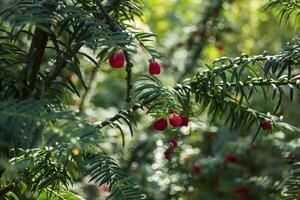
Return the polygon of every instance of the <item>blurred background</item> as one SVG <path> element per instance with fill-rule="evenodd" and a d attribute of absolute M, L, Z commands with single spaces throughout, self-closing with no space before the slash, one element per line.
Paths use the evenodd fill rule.
<path fill-rule="evenodd" d="M 255 127 L 247 132 L 245 127 L 236 132 L 231 130 L 221 121 L 215 126 L 211 126 L 204 112 L 200 112 L 196 106 L 193 110 L 189 125 L 180 129 L 161 132 L 154 131 L 152 125 L 155 118 L 145 115 L 145 111 L 140 110 L 136 115 L 137 124 L 134 129 L 134 136 L 131 137 L 128 130 L 125 147 L 122 147 L 122 141 L 119 130 L 107 129 L 103 131 L 106 141 L 98 146 L 105 152 L 114 154 L 121 164 L 145 192 L 150 200 L 222 200 L 246 199 L 251 200 L 272 200 L 280 199 L 284 183 L 289 173 L 289 158 L 298 159 L 297 150 L 300 144 L 293 135 L 285 135 L 281 132 L 265 133 L 260 134 L 252 146 L 251 141 L 256 131 Z M 206 69 L 205 64 L 211 64 L 214 59 L 224 56 L 235 57 L 245 53 L 251 55 L 260 55 L 266 51 L 270 54 L 278 53 L 286 42 L 297 36 L 299 32 L 294 20 L 280 22 L 280 18 L 274 11 L 264 10 L 264 4 L 268 1 L 260 0 L 168 0 L 145 0 L 144 18 L 136 20 L 135 25 L 143 30 L 152 32 L 158 36 L 154 45 L 156 49 L 164 55 L 160 62 L 163 68 L 162 72 L 158 77 L 166 85 L 172 85 L 194 75 L 198 72 Z M 91 88 L 84 102 L 74 95 L 70 100 L 75 108 L 81 105 L 82 112 L 93 122 L 101 121 L 116 114 L 118 110 L 128 108 L 128 104 L 125 100 L 126 93 L 125 70 L 112 70 L 105 62 L 96 74 L 96 78 L 91 84 Z M 93 186 L 83 180 L 74 186 L 73 190 L 80 193 L 90 200 L 103 200 L 109 193 L 109 189 L 106 185 L 101 187 Z M 285 116 L 285 121 L 299 127 L 299 96 L 296 96 L 293 104 L 289 103 L 288 96 L 277 114 Z M 135 80 L 142 74 L 148 74 L 149 57 L 145 52 L 141 51 L 134 55 L 134 66 L 133 71 Z M 250 103 L 261 112 L 270 112 L 276 102 L 265 102 L 262 97 L 257 97 Z M 165 152 L 174 138 L 178 141 L 178 145 L 167 160 Z M 87 61 L 81 61 L 85 63 L 87 72 L 93 69 L 92 64 Z"/>

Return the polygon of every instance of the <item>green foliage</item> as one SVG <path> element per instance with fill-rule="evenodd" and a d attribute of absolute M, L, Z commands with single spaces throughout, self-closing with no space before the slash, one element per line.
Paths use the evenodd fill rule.
<path fill-rule="evenodd" d="M 137 186 L 129 182 L 130 180 L 125 172 L 119 168 L 117 163 L 111 158 L 107 156 L 103 155 L 95 155 L 88 159 L 86 163 L 90 165 L 90 172 L 91 178 L 90 182 L 92 181 L 101 185 L 107 183 L 111 190 L 111 195 L 107 198 L 110 200 L 126 199 L 130 200 L 139 199 L 145 199 L 146 197 L 141 192 Z"/>
<path fill-rule="evenodd" d="M 128 167 L 124 170 L 102 144 L 109 143 L 114 128 L 120 131 L 124 148 L 126 138 L 125 129 L 129 130 L 131 138 L 138 120 L 134 114 L 144 111 L 151 116 L 168 118 L 171 112 L 189 116 L 196 125 L 198 116 L 205 116 L 212 127 L 221 124 L 228 125 L 230 131 L 245 130 L 244 135 L 250 135 L 253 125 L 265 120 L 271 121 L 274 131 L 282 131 L 287 134 L 300 132 L 298 128 L 283 122 L 280 110 L 286 96 L 292 102 L 300 83 L 297 68 L 299 64 L 300 40 L 297 38 L 288 43 L 278 54 L 270 55 L 266 52 L 261 55 L 252 56 L 245 54 L 235 58 L 223 57 L 215 60 L 209 65 L 199 65 L 197 74 L 191 75 L 204 53 L 204 49 L 213 37 L 220 38 L 218 30 L 226 30 L 220 25 L 225 21 L 218 21 L 224 9 L 233 2 L 219 0 L 208 3 L 204 15 L 196 21 L 201 30 L 193 30 L 188 38 L 186 51 L 191 51 L 185 63 L 183 73 L 178 75 L 179 79 L 188 75 L 192 77 L 171 86 L 166 86 L 161 79 L 151 75 L 145 75 L 138 78 L 132 100 L 131 90 L 135 77 L 132 70 L 134 63 L 131 56 L 138 52 L 138 47 L 143 48 L 151 59 L 159 59 L 163 56 L 156 51 L 153 45 L 155 34 L 141 31 L 133 25 L 141 19 L 143 12 L 143 5 L 141 1 L 127 0 L 104 1 L 100 0 L 19 0 L 7 1 L 0 13 L 0 165 L 0 198 L 11 199 L 85 199 L 79 195 L 72 192 L 74 185 L 84 183 L 84 179 L 88 178 L 90 183 L 101 186 L 106 185 L 110 188 L 107 199 L 145 199 L 146 195 L 127 173 Z M 114 51 L 123 51 L 126 62 L 125 72 L 127 91 L 126 100 L 135 102 L 112 116 L 100 121 L 96 118 L 87 120 L 87 116 L 83 109 L 85 98 L 91 88 L 97 72 L 102 65 Z M 246 179 L 246 183 L 237 178 L 230 186 L 226 172 L 224 180 L 226 187 L 222 187 L 214 197 L 229 193 L 239 184 L 244 183 L 262 190 L 260 185 L 261 177 L 249 177 L 249 171 L 256 169 L 271 179 L 266 186 L 271 192 L 265 194 L 267 198 L 283 189 L 278 184 L 282 177 L 277 175 L 278 171 L 265 172 L 261 166 L 263 162 L 274 166 L 273 160 L 267 163 L 261 157 L 257 166 L 253 166 L 243 159 L 246 141 L 242 147 L 233 145 L 229 148 L 225 147 L 224 137 L 212 148 L 220 150 L 214 151 L 202 141 L 188 141 L 187 148 L 196 149 L 199 144 L 203 149 L 203 153 L 197 161 L 207 167 L 208 174 L 215 169 L 226 170 L 231 169 L 237 175 Z M 161 190 L 167 192 L 165 199 L 181 197 L 188 198 L 190 187 L 198 187 L 197 181 L 207 180 L 211 177 L 183 175 Z M 297 1 L 269 1 L 265 8 L 278 8 L 282 19 L 288 19 L 299 7 Z M 284 194 L 288 198 L 295 198 L 295 190 L 298 190 L 298 165 L 294 164 L 294 169 L 284 188 Z M 178 170 L 188 175 L 192 164 L 184 164 L 177 159 L 170 159 L 168 173 Z M 242 162 L 237 166 L 227 165 L 222 159 L 225 153 L 234 151 L 234 148 L 239 149 L 238 155 Z M 268 144 L 272 147 L 269 153 L 279 153 L 284 150 L 282 141 L 269 141 L 260 145 Z M 269 103 L 272 111 L 266 112 L 254 103 L 258 97 Z M 150 147 L 143 145 L 137 145 L 138 151 L 133 151 L 131 162 L 137 158 L 136 154 L 145 155 L 142 149 Z M 182 137 L 180 130 L 166 129 L 169 134 Z M 181 195 L 176 191 L 171 190 L 173 184 L 184 188 Z M 202 198 L 211 198 L 210 194 L 196 190 Z M 185 134 L 195 134 L 199 130 L 192 127 Z M 75 107 L 84 90 L 78 112 Z M 276 163 L 283 167 L 282 160 L 278 159 Z M 154 159 L 145 157 L 145 162 L 156 159 L 156 155 Z M 252 194 L 251 198 L 256 199 L 258 194 Z M 260 126 L 258 130 L 252 141 L 256 139 Z M 209 162 L 202 161 L 209 157 Z M 201 35 L 195 39 L 195 34 Z M 141 135 L 148 135 L 141 131 Z M 176 149 L 175 154 L 180 155 Z M 181 44 L 175 44 L 176 48 Z M 144 162 L 144 158 L 138 161 Z M 151 151 L 156 147 L 152 146 Z"/>
<path fill-rule="evenodd" d="M 287 200 L 298 199 L 299 197 L 299 186 L 300 188 L 299 179 L 299 175 L 300 177 L 299 170 L 299 163 L 297 162 L 292 164 L 290 176 L 287 179 L 284 186 L 283 191 L 283 199 Z"/>
<path fill-rule="evenodd" d="M 282 101 L 286 94 L 289 93 L 290 101 L 293 101 L 294 89 L 299 89 L 299 81 L 297 76 L 293 75 L 293 70 L 298 64 L 297 60 L 299 56 L 299 40 L 296 39 L 291 42 L 277 55 L 270 56 L 266 53 L 252 57 L 244 54 L 239 57 L 233 58 L 224 57 L 214 60 L 212 66 L 206 65 L 208 70 L 198 73 L 195 77 L 185 81 L 182 85 L 178 84 L 173 88 L 164 87 L 160 81 L 154 77 L 148 76 L 139 80 L 143 83 L 136 88 L 137 97 L 141 104 L 148 105 L 149 112 L 155 112 L 155 110 L 162 110 L 166 113 L 173 111 L 180 112 L 183 107 L 193 102 L 198 103 L 201 111 L 206 111 L 210 117 L 212 123 L 225 118 L 225 123 L 230 123 L 230 126 L 233 130 L 242 126 L 250 126 L 254 123 L 261 120 L 267 119 L 275 123 L 281 120 L 279 116 L 275 116 Z M 260 112 L 251 107 L 251 100 L 254 95 L 263 95 L 265 100 L 270 100 L 277 99 L 277 104 L 275 105 L 272 113 L 274 116 Z M 149 82 L 151 83 L 145 84 L 145 80 Z M 193 100 L 189 98 L 193 97 Z"/>
<path fill-rule="evenodd" d="M 72 74 L 77 77 L 83 88 L 87 89 L 82 71 L 81 61 L 84 57 L 96 67 L 105 60 L 112 51 L 121 49 L 125 52 L 135 53 L 137 48 L 136 41 L 140 44 L 151 41 L 153 34 L 140 32 L 127 22 L 142 15 L 141 4 L 137 1 L 122 1 L 111 4 L 105 4 L 101 1 L 51 1 L 22 1 L 11 1 L 1 10 L 0 49 L 0 76 L 1 100 L 0 104 L 1 120 L 1 187 L 0 196 L 8 198 L 69 199 L 82 199 L 66 190 L 83 176 L 89 176 L 89 172 L 94 176 L 99 175 L 96 171 L 88 171 L 88 165 L 97 167 L 93 170 L 99 170 L 98 166 L 111 167 L 100 174 L 106 178 L 99 185 L 109 183 L 112 191 L 109 199 L 118 199 L 122 198 L 131 199 L 137 199 L 142 198 L 142 193 L 127 177 L 121 176 L 122 170 L 112 158 L 101 156 L 102 152 L 96 145 L 103 139 L 100 130 L 103 126 L 109 125 L 122 129 L 114 120 L 124 120 L 132 130 L 130 119 L 130 111 L 123 111 L 109 122 L 105 121 L 100 125 L 94 125 L 83 120 L 68 108 L 70 104 L 69 92 L 80 95 L 80 86 L 71 79 Z M 155 58 L 158 54 L 145 44 L 144 46 Z M 88 55 L 82 48 L 94 52 L 95 56 Z M 88 155 L 98 158 L 87 161 Z M 127 64 L 131 58 L 127 55 Z M 17 185 L 18 181 L 23 185 Z"/>
<path fill-rule="evenodd" d="M 98 152 L 93 146 L 100 142 L 96 125 L 89 125 L 73 117 L 71 113 L 67 112 L 55 112 L 54 105 L 45 102 L 33 101 L 16 103 L 9 101 L 5 102 L 1 102 L 1 124 L 9 124 L 1 131 L 3 139 L 11 139 L 1 146 L 2 149 L 11 149 L 5 156 L 9 157 L 14 155 L 6 169 L 2 169 L 2 179 L 11 184 L 18 182 L 22 182 L 26 186 L 26 190 L 31 192 L 39 196 L 45 195 L 44 190 L 60 199 L 66 198 L 59 191 L 61 187 L 67 188 L 71 185 L 81 176 L 92 176 L 92 180 L 100 185 L 107 183 L 111 188 L 112 192 L 109 198 L 114 199 L 138 199 L 143 197 L 141 193 L 117 164 L 115 160 Z M 121 117 L 122 119 L 129 120 L 123 116 L 126 111 L 114 118 Z M 19 174 L 11 176 L 9 172 L 16 170 Z M 22 195 L 21 191 L 16 190 L 17 194 Z M 11 134 L 11 138 L 6 136 Z M 4 150 L 0 153 L 6 153 Z M 9 143 L 12 146 L 8 147 Z"/>
<path fill-rule="evenodd" d="M 297 21 L 300 5 L 299 1 L 295 0 L 270 0 L 265 6 L 266 9 L 270 9 L 269 8 L 273 9 L 277 12 L 280 17 L 280 21 L 284 21 L 287 23 L 289 19 L 289 18 L 294 17 L 296 21 L 295 22 Z"/>
<path fill-rule="evenodd" d="M 170 87 L 164 87 L 160 81 L 160 80 L 153 76 L 145 75 L 144 77 L 140 78 L 138 82 L 140 83 L 137 87 L 135 91 L 137 100 L 142 104 L 142 105 L 147 106 L 148 110 L 147 113 L 157 113 L 161 115 L 165 113 L 172 112 L 180 112 L 185 103 L 185 101 L 184 96 L 175 89 Z M 159 113 L 162 112 L 164 113 Z"/>

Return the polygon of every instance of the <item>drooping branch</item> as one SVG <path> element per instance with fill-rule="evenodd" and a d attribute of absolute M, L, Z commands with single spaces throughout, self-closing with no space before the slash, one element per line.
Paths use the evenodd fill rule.
<path fill-rule="evenodd" d="M 23 85 L 20 92 L 19 97 L 21 99 L 26 99 L 30 92 L 34 91 L 36 81 L 36 77 L 40 70 L 44 55 L 48 40 L 49 35 L 43 28 L 47 27 L 48 31 L 51 29 L 52 25 L 51 19 L 46 22 L 42 22 L 35 25 L 35 31 L 34 31 L 30 46 L 29 51 L 27 55 L 27 65 L 25 71 L 25 75 L 23 81 Z M 42 2 L 38 5 L 44 10 L 44 14 L 46 15 L 52 16 L 54 10 L 55 11 L 56 9 L 58 4 L 54 1 L 44 1 L 46 2 Z"/>
<path fill-rule="evenodd" d="M 127 92 L 126 101 L 129 102 L 130 102 L 131 98 L 131 90 L 133 86 L 132 85 L 132 73 L 131 69 L 133 66 L 133 65 L 130 59 L 129 55 L 127 51 L 123 51 L 124 55 L 125 55 L 126 63 L 126 69 L 127 75 L 126 79 L 127 87 Z"/>
<path fill-rule="evenodd" d="M 132 90 L 131 68 L 133 67 L 133 63 L 131 61 L 129 54 L 126 50 L 123 50 L 124 55 L 126 60 L 126 69 L 127 75 L 126 79 L 127 87 L 127 92 L 126 101 L 129 102 L 130 102 L 131 98 L 131 88 Z M 114 31 L 122 31 L 122 27 L 117 23 L 114 23 L 114 21 L 109 15 L 102 5 L 100 3 L 98 0 L 96 0 L 97 3 L 100 8 L 101 11 L 111 30 Z"/>
<path fill-rule="evenodd" d="M 101 129 L 106 126 L 110 124 L 110 122 L 112 122 L 120 120 L 120 119 L 124 118 L 124 114 L 128 116 L 131 115 L 137 110 L 143 107 L 144 106 L 140 104 L 136 104 L 134 105 L 129 109 L 125 110 L 121 110 L 119 113 L 112 117 L 105 120 L 106 121 L 96 123 L 95 126 L 96 124 L 98 128 Z"/>

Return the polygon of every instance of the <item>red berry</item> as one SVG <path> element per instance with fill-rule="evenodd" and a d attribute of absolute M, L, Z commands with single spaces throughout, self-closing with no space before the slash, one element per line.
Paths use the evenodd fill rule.
<path fill-rule="evenodd" d="M 169 160 L 171 159 L 171 156 L 173 152 L 173 148 L 171 147 L 167 148 L 164 152 L 164 157 Z"/>
<path fill-rule="evenodd" d="M 106 184 L 104 185 L 103 186 L 103 191 L 106 192 L 110 192 L 110 187 Z"/>
<path fill-rule="evenodd" d="M 170 119 L 170 124 L 174 127 L 179 127 L 181 124 L 181 117 L 179 115 L 175 114 L 173 114 Z"/>
<path fill-rule="evenodd" d="M 189 120 L 187 116 L 181 116 L 181 126 L 188 126 Z"/>
<path fill-rule="evenodd" d="M 235 190 L 235 193 L 242 195 L 245 195 L 249 193 L 250 192 L 248 188 L 244 186 L 239 186 L 241 187 L 237 187 Z"/>
<path fill-rule="evenodd" d="M 239 161 L 235 156 L 231 154 L 227 154 L 224 158 L 224 161 L 230 163 L 238 163 Z"/>
<path fill-rule="evenodd" d="M 178 142 L 176 138 L 173 138 L 173 140 L 172 138 L 170 142 L 171 146 L 171 147 L 175 148 L 178 147 Z"/>
<path fill-rule="evenodd" d="M 160 74 L 161 70 L 160 68 L 160 64 L 154 61 L 150 61 L 149 68 L 149 73 L 153 75 L 156 75 Z"/>
<path fill-rule="evenodd" d="M 167 120 L 166 120 L 162 118 L 154 122 L 153 127 L 155 130 L 163 131 L 167 126 Z"/>
<path fill-rule="evenodd" d="M 268 121 L 262 121 L 260 125 L 261 127 L 264 131 L 268 131 L 272 128 L 272 124 Z"/>
<path fill-rule="evenodd" d="M 111 67 L 116 68 L 122 68 L 124 65 L 125 61 L 125 57 L 123 53 L 121 52 L 117 53 L 113 53 L 112 55 L 110 55 L 109 59 L 109 63 Z"/>
<path fill-rule="evenodd" d="M 194 172 L 199 173 L 201 172 L 201 166 L 199 164 L 195 164 L 194 167 Z"/>

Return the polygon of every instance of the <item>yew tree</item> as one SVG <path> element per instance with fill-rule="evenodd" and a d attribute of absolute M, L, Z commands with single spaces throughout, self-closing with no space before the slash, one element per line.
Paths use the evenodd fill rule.
<path fill-rule="evenodd" d="M 153 120 L 151 129 L 164 134 L 171 141 L 163 156 L 171 163 L 172 155 L 178 146 L 177 138 L 182 137 L 179 130 L 182 126 L 189 126 L 198 115 L 206 113 L 210 126 L 222 125 L 232 130 L 243 130 L 252 136 L 249 146 L 257 140 L 258 134 L 280 130 L 285 133 L 299 133 L 299 129 L 284 122 L 279 110 L 286 95 L 292 103 L 300 84 L 299 68 L 300 42 L 298 38 L 291 39 L 278 54 L 271 55 L 266 51 L 258 55 L 243 54 L 236 57 L 221 57 L 203 66 L 198 66 L 197 60 L 201 57 L 201 53 L 210 34 L 207 24 L 214 24 L 222 9 L 222 0 L 215 1 L 208 7 L 206 15 L 199 22 L 202 28 L 198 33 L 200 39 L 195 40 L 195 32 L 188 41 L 189 57 L 183 72 L 174 85 L 166 85 L 158 78 L 164 71 L 161 64 L 166 57 L 155 49 L 155 33 L 141 31 L 136 23 L 142 20 L 143 10 L 143 2 L 138 0 L 0 0 L 1 7 L 0 11 L 0 150 L 0 199 L 84 199 L 71 189 L 73 185 L 86 179 L 96 185 L 107 185 L 109 192 L 107 199 L 147 199 L 147 192 L 143 191 L 143 185 L 139 185 L 128 174 L 128 167 L 120 165 L 112 153 L 107 153 L 99 144 L 109 142 L 108 129 L 119 129 L 122 145 L 126 145 L 125 138 L 127 134 L 135 135 L 134 126 L 139 123 L 138 113 L 151 116 Z M 123 82 L 126 88 L 115 98 L 124 105 L 116 115 L 107 117 L 105 121 L 93 121 L 85 115 L 89 93 L 97 73 L 102 70 L 119 74 L 117 82 Z M 265 5 L 265 9 L 274 9 L 284 22 L 292 18 L 297 18 L 300 4 L 296 1 L 288 0 L 270 0 Z M 299 164 L 292 162 L 292 175 L 286 182 L 284 189 L 287 199 L 295 199 L 299 192 Z M 141 75 L 136 75 L 132 69 L 139 67 L 131 57 L 142 51 L 145 53 L 145 63 L 149 68 Z M 266 113 L 259 110 L 259 106 L 253 104 L 253 97 L 263 97 L 265 103 L 275 102 L 273 109 Z M 225 162 L 234 163 L 239 161 L 233 156 L 229 154 L 225 156 Z M 203 168 L 196 163 L 193 167 L 194 173 L 200 173 Z M 245 193 L 248 188 L 239 187 L 237 193 Z M 113 93 L 115 88 L 112 83 L 106 85 Z M 202 69 L 193 75 L 193 69 Z M 100 98 L 106 96 L 99 91 Z M 147 147 L 144 142 L 139 148 Z M 87 65 L 94 66 L 87 69 Z M 175 196 L 165 197 L 170 199 Z M 77 96 L 75 101 L 73 95 Z"/>

